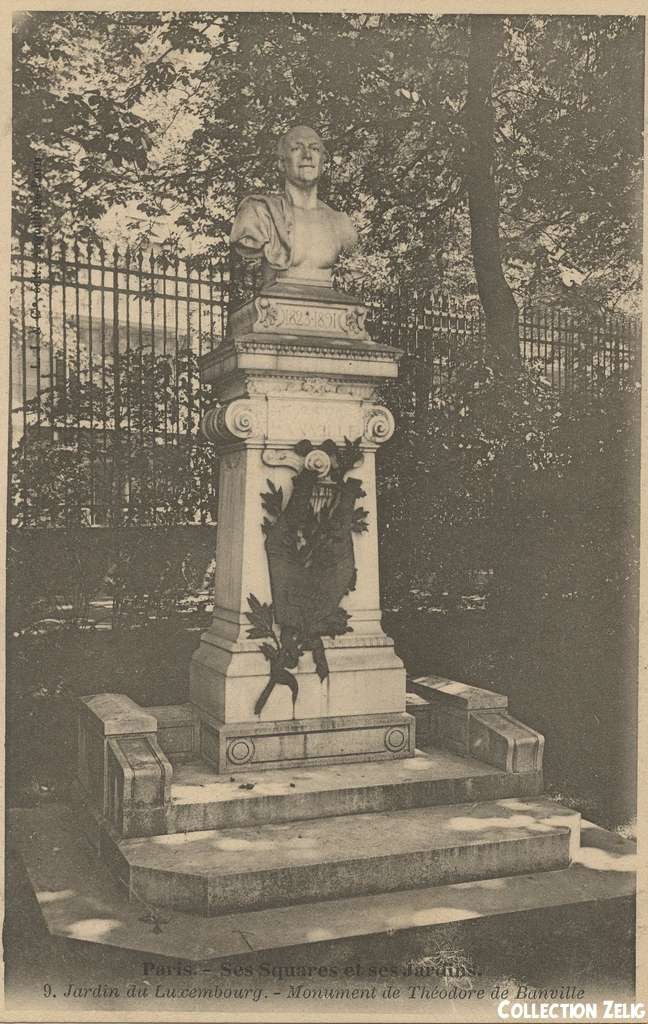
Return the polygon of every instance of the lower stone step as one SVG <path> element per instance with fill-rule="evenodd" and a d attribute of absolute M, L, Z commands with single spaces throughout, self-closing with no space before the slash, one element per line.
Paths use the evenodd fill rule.
<path fill-rule="evenodd" d="M 527 914 L 553 909 L 558 932 L 582 904 L 605 904 L 610 915 L 619 915 L 621 903 L 634 898 L 636 861 L 635 844 L 588 822 L 581 823 L 581 846 L 569 868 L 492 879 L 325 901 L 212 917 L 166 911 L 155 914 L 152 909 L 128 898 L 126 889 L 81 837 L 81 822 L 71 809 L 58 803 L 44 806 L 8 810 L 8 845 L 23 862 L 47 928 L 52 937 L 86 944 L 86 948 L 108 950 L 115 947 L 129 950 L 137 960 L 146 954 L 198 963 L 289 947 L 310 950 L 314 943 L 361 941 L 370 936 L 443 928 L 450 923 L 470 927 L 473 921 L 499 915 L 505 928 L 510 915 L 525 919 Z M 15 900 L 7 908 L 10 915 Z"/>
<path fill-rule="evenodd" d="M 476 804 L 421 808 L 267 825 L 257 828 L 225 829 L 116 841 L 113 860 L 133 898 L 157 905 L 205 915 L 302 903 L 308 901 L 361 895 L 566 868 L 579 845 L 580 814 L 545 800 L 507 799 Z"/>

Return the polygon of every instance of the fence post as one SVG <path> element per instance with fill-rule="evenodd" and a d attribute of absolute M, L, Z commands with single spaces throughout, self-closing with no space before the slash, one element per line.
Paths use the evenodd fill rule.
<path fill-rule="evenodd" d="M 121 526 L 122 512 L 122 481 L 121 422 L 121 375 L 119 341 L 119 271 L 118 266 L 119 252 L 116 244 L 113 251 L 112 337 L 113 383 L 113 477 L 114 484 L 113 493 L 112 522 L 113 526 Z"/>

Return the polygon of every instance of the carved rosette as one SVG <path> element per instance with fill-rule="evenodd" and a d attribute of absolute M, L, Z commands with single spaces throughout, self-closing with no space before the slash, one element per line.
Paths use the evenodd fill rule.
<path fill-rule="evenodd" d="M 394 753 L 398 752 L 404 749 L 408 741 L 408 735 L 406 729 L 402 727 L 394 727 L 386 730 L 384 738 L 384 743 L 387 750 Z"/>
<path fill-rule="evenodd" d="M 246 399 L 238 399 L 226 405 L 209 410 L 204 416 L 201 422 L 201 431 L 208 440 L 215 442 L 238 440 L 244 440 L 258 433 L 257 417 L 251 404 Z"/>
<path fill-rule="evenodd" d="M 279 310 L 276 304 L 272 302 L 269 298 L 262 297 L 255 300 L 258 313 L 257 327 L 271 328 L 277 326 L 280 322 L 281 318 Z"/>
<path fill-rule="evenodd" d="M 344 325 L 349 334 L 353 336 L 363 336 L 366 334 L 365 323 L 367 312 L 367 308 L 362 306 L 356 306 L 347 310 L 344 319 Z"/>
<path fill-rule="evenodd" d="M 364 436 L 367 441 L 376 444 L 381 444 L 390 439 L 395 431 L 395 422 L 392 414 L 387 408 L 380 406 L 373 406 L 366 414 L 364 428 Z"/>
<path fill-rule="evenodd" d="M 231 740 L 227 746 L 227 758 L 230 763 L 234 765 L 240 765 L 251 761 L 254 756 L 255 750 L 255 746 L 252 738 L 244 737 L 238 737 Z"/>
<path fill-rule="evenodd" d="M 331 460 L 327 453 L 320 449 L 313 449 L 304 457 L 304 468 L 309 471 L 316 472 L 321 477 L 325 477 L 329 474 L 331 467 Z"/>

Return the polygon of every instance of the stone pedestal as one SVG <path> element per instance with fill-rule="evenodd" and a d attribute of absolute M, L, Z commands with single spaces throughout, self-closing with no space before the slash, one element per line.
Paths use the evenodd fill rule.
<path fill-rule="evenodd" d="M 384 379 L 396 377 L 399 351 L 372 343 L 364 327 L 365 307 L 331 288 L 307 288 L 285 281 L 269 288 L 231 317 L 229 339 L 202 360 L 203 382 L 213 385 L 219 405 L 204 416 L 202 430 L 217 446 L 221 462 L 213 620 L 191 662 L 191 698 L 201 722 L 200 751 L 223 771 L 323 762 L 411 756 L 414 750 L 414 722 L 405 712 L 405 670 L 381 624 L 378 566 L 375 454 L 395 429 L 390 411 L 376 403 L 375 387 Z M 361 480 L 368 532 L 352 535 L 358 584 L 343 600 L 352 632 L 323 640 L 330 675 L 320 682 L 311 652 L 303 654 L 294 673 L 300 687 L 294 710 L 288 686 L 276 686 L 259 716 L 254 713 L 255 704 L 268 679 L 269 667 L 256 639 L 248 639 L 249 594 L 270 605 L 272 597 L 262 523 L 261 493 L 268 490 L 268 480 L 288 499 L 295 474 L 306 465 L 327 479 L 327 454 L 319 446 L 328 440 L 344 446 L 345 440 L 359 440 L 361 460 L 350 475 Z M 294 447 L 307 439 L 313 448 L 305 455 L 296 454 Z"/>

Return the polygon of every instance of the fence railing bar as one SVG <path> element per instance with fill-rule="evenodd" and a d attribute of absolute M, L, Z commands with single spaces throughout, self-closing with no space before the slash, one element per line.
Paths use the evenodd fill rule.
<path fill-rule="evenodd" d="M 40 274 L 40 257 L 35 260 L 36 271 L 38 275 L 38 285 L 34 291 L 31 314 L 33 321 L 34 342 L 31 348 L 34 353 L 35 359 L 36 381 L 36 419 L 37 427 L 41 426 L 41 312 L 40 307 L 42 278 Z M 40 244 L 34 243 L 35 252 L 40 255 Z"/>
<path fill-rule="evenodd" d="M 142 399 L 143 389 L 143 349 L 142 345 L 143 335 L 143 306 L 144 296 L 141 289 L 137 292 L 138 302 L 138 357 L 139 379 L 139 408 L 138 412 L 139 422 L 139 431 L 140 445 L 143 444 L 144 435 Z M 142 268 L 144 257 L 141 249 L 137 255 L 138 270 L 133 273 L 138 273 L 141 281 L 142 273 Z"/>
<path fill-rule="evenodd" d="M 197 307 L 198 319 L 198 354 L 199 362 L 203 354 L 202 308 L 200 302 L 202 290 L 202 273 L 199 265 L 196 270 L 196 284 L 198 295 L 198 303 Z M 202 418 L 203 410 L 203 388 L 198 388 L 198 407 L 199 417 Z"/>
<path fill-rule="evenodd" d="M 95 505 L 96 483 L 95 475 L 96 465 L 96 436 L 94 418 L 94 366 L 92 312 L 92 297 L 93 289 L 90 288 L 88 298 L 88 311 L 87 315 L 88 331 L 88 408 L 90 424 L 89 445 L 89 468 L 90 484 L 88 498 L 88 503 L 90 510 L 90 521 L 93 526 L 95 522 Z M 86 250 L 87 260 L 86 266 L 91 262 L 91 243 L 88 241 Z M 89 281 L 91 278 L 91 272 L 88 268 Z"/>
<path fill-rule="evenodd" d="M 193 412 L 193 395 L 191 365 L 191 349 L 187 354 L 188 358 L 187 365 L 187 416 L 186 433 L 188 439 L 190 437 Z M 191 331 L 191 303 L 189 300 L 186 305 L 186 335 L 189 339 L 192 336 Z M 191 269 L 189 260 L 185 260 L 185 271 L 187 278 L 190 278 Z M 188 286 L 188 294 L 191 290 L 191 283 Z"/>
<path fill-rule="evenodd" d="M 150 435 L 152 447 L 151 462 L 152 514 L 154 524 L 158 519 L 157 511 L 158 502 L 157 483 L 157 463 L 156 442 L 157 416 L 155 386 L 156 378 L 155 327 L 155 301 L 153 296 L 154 290 L 154 271 L 155 259 L 152 251 L 149 257 L 151 286 L 150 292 L 151 356 L 151 368 L 150 373 L 151 395 L 150 407 L 151 411 L 151 426 Z"/>
<path fill-rule="evenodd" d="M 133 293 L 130 286 L 131 268 L 130 250 L 127 250 L 125 258 L 124 275 L 126 301 L 125 306 L 125 349 L 127 373 L 127 379 L 125 391 L 126 405 L 126 447 L 129 468 L 130 467 L 132 447 L 132 409 L 133 401 L 132 388 L 133 364 L 131 338 L 131 305 L 130 298 Z M 128 476 L 130 488 L 130 470 Z"/>
<path fill-rule="evenodd" d="M 113 456 L 111 469 L 114 483 L 112 490 L 113 500 L 111 510 L 112 525 L 121 525 L 122 517 L 122 492 L 124 484 L 121 425 L 122 413 L 121 377 L 121 360 L 119 326 L 119 271 L 117 255 L 117 246 L 113 253 L 113 283 L 114 284 L 112 318 L 113 408 L 114 430 Z"/>
<path fill-rule="evenodd" d="M 213 269 L 213 263 L 211 258 L 208 265 L 208 296 L 210 324 L 210 352 L 214 347 L 215 328 L 214 307 L 214 292 Z"/>
<path fill-rule="evenodd" d="M 130 522 L 132 518 L 130 505 L 133 493 L 133 422 L 135 398 L 134 393 L 134 362 L 132 338 L 131 303 L 132 296 L 136 296 L 135 303 L 137 304 L 142 290 L 134 290 L 131 286 L 131 278 L 133 274 L 133 261 L 131 249 L 127 247 L 124 257 L 123 275 L 124 279 L 125 305 L 124 315 L 125 327 L 126 402 L 125 419 L 126 436 L 125 449 L 125 458 L 126 468 L 124 485 L 126 500 L 120 506 L 120 515 L 123 508 Z M 141 304 L 138 310 L 141 316 Z"/>
<path fill-rule="evenodd" d="M 75 270 L 75 261 L 53 257 L 51 267 L 59 269 Z M 28 264 L 36 261 L 34 255 L 24 254 L 24 258 L 21 262 L 20 251 L 12 253 L 11 262 Z M 187 284 L 187 277 L 182 275 L 174 276 L 174 281 L 181 284 Z M 124 274 L 126 256 L 123 263 L 115 263 L 119 274 Z M 148 269 L 141 274 L 141 280 L 150 281 L 152 277 Z M 100 272 L 101 268 L 100 263 L 92 262 L 90 266 L 90 270 Z M 162 280 L 163 271 L 154 271 L 153 280 Z M 226 288 L 229 284 L 229 278 L 222 264 L 223 268 L 223 277 Z M 33 275 L 28 275 L 23 268 L 20 273 L 25 274 L 27 280 L 33 279 Z M 55 286 L 60 282 L 52 281 Z M 137 270 L 132 272 L 140 276 Z M 127 256 L 131 250 L 126 250 Z M 143 250 L 137 250 L 138 253 Z"/>
<path fill-rule="evenodd" d="M 16 283 L 35 284 L 37 280 L 36 276 L 32 275 L 13 274 L 13 279 Z M 189 298 L 186 294 L 178 293 L 178 299 L 181 303 L 190 301 L 196 305 L 199 301 L 203 304 L 209 304 L 210 299 L 206 297 L 199 299 L 195 296 Z M 89 286 L 87 282 L 81 281 L 78 286 L 79 293 L 101 290 L 102 286 L 98 284 L 94 283 Z M 151 289 L 145 289 L 145 297 L 147 301 L 152 297 L 156 299 L 164 299 L 164 293 L 159 291 L 152 292 Z M 62 282 L 57 282 L 52 285 L 53 291 L 60 287 Z M 117 289 L 120 295 L 126 295 L 125 289 L 121 287 Z M 108 292 L 112 294 L 114 288 L 110 286 L 104 286 Z M 125 273 L 125 269 L 118 268 L 118 273 L 122 275 Z M 131 270 L 132 276 L 137 277 L 139 276 L 136 271 Z M 134 294 L 136 290 L 132 289 L 130 293 Z"/>
<path fill-rule="evenodd" d="M 20 302 L 21 340 L 21 386 L 22 408 L 22 428 L 23 436 L 27 435 L 28 418 L 27 405 L 27 356 L 26 301 L 26 290 L 22 281 L 20 290 L 21 298 Z M 23 511 L 23 526 L 29 525 L 29 508 L 28 504 L 29 496 L 29 473 L 27 457 L 27 447 L 25 443 L 22 454 L 22 489 Z M 21 242 L 21 261 L 24 253 L 24 246 Z"/>
<path fill-rule="evenodd" d="M 106 333 L 106 323 L 105 306 L 106 302 L 105 291 L 100 291 L 101 327 L 100 341 L 101 347 L 101 364 L 102 434 L 103 450 L 106 451 L 107 439 L 107 417 L 108 413 L 107 404 Z M 105 284 L 105 251 L 102 245 L 100 251 L 101 277 L 102 286 Z"/>
<path fill-rule="evenodd" d="M 64 414 L 64 427 L 67 426 L 67 412 L 68 408 L 67 395 L 68 388 L 67 335 L 66 287 L 67 283 L 67 276 L 64 266 L 62 277 L 62 290 L 61 294 L 62 302 L 62 379 L 61 385 L 62 399 L 62 406 Z M 61 242 L 61 252 L 65 253 L 65 242 Z"/>
<path fill-rule="evenodd" d="M 76 415 L 76 434 L 77 458 L 81 453 L 82 441 L 81 432 L 81 330 L 79 282 L 80 278 L 80 256 L 79 243 L 75 240 L 74 247 L 74 270 L 75 274 L 74 297 L 76 344 L 76 363 L 74 377 L 74 387 L 77 397 L 76 404 L 77 408 Z M 82 499 L 80 487 L 76 487 L 76 494 L 79 519 L 81 515 Z"/>
<path fill-rule="evenodd" d="M 228 312 L 226 299 L 225 284 L 225 269 L 222 261 L 219 265 L 219 283 L 220 299 L 219 303 L 220 307 L 220 321 L 221 325 L 220 334 L 220 343 L 224 341 L 226 334 Z"/>
<path fill-rule="evenodd" d="M 180 408 L 180 372 L 179 349 L 179 304 L 176 290 L 175 299 L 174 326 L 174 347 L 175 363 L 174 372 L 175 410 L 176 442 L 180 441 L 180 423 L 181 419 Z M 174 267 L 176 274 L 179 267 L 179 260 L 175 258 Z"/>
<path fill-rule="evenodd" d="M 55 374 L 54 359 L 53 306 L 52 288 L 48 286 L 47 298 L 48 318 L 48 351 L 49 373 L 50 409 L 50 421 L 54 418 L 55 404 L 56 398 L 54 384 L 54 372 Z M 47 247 L 48 268 L 50 266 L 52 254 L 52 241 L 48 238 Z"/>
<path fill-rule="evenodd" d="M 167 354 L 167 266 L 165 261 L 163 268 L 163 288 L 164 296 L 162 310 L 162 352 L 164 364 L 163 399 L 164 441 L 164 447 L 168 447 L 168 401 L 167 370 L 166 364 Z"/>

